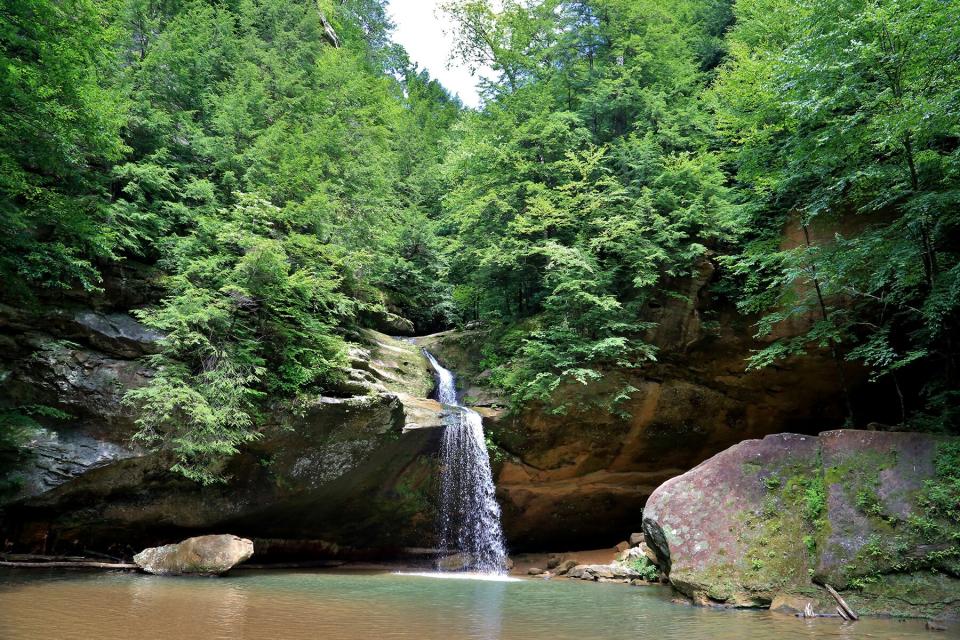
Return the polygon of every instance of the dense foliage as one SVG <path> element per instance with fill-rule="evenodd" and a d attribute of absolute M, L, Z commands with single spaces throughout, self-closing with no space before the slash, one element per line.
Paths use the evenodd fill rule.
<path fill-rule="evenodd" d="M 171 451 L 176 469 L 202 482 L 219 478 L 219 462 L 258 435 L 263 410 L 270 401 L 333 387 L 343 374 L 345 343 L 362 318 L 388 309 L 431 329 L 453 321 L 449 288 L 438 275 L 443 263 L 427 223 L 442 190 L 438 177 L 446 133 L 462 109 L 437 83 L 408 63 L 404 51 L 391 43 L 383 3 L 369 0 L 308 3 L 268 0 L 219 3 L 197 0 L 23 1 L 0 11 L 2 110 L 0 125 L 0 269 L 6 302 L 43 305 L 51 288 L 97 292 L 105 273 L 130 260 L 156 266 L 164 292 L 155 306 L 137 312 L 143 322 L 166 333 L 163 353 L 151 359 L 156 372 L 151 383 L 127 396 L 139 417 L 138 439 Z"/>
<path fill-rule="evenodd" d="M 464 59 L 499 71 L 499 79 L 488 84 L 486 109 L 463 119 L 461 138 L 446 160 L 452 186 L 440 232 L 451 237 L 451 275 L 464 315 L 502 321 L 488 351 L 495 378 L 520 400 L 550 400 L 558 384 L 599 378 L 611 366 L 630 366 L 657 355 L 644 341 L 644 301 L 665 293 L 700 260 L 712 259 L 722 276 L 716 290 L 734 301 L 749 318 L 759 318 L 757 336 L 767 345 L 750 359 L 751 368 L 826 350 L 837 360 L 837 386 L 847 392 L 849 420 L 856 425 L 859 412 L 848 391 L 850 363 L 858 363 L 899 398 L 901 420 L 918 427 L 949 431 L 960 426 L 955 337 L 960 316 L 959 203 L 960 192 L 960 28 L 954 3 L 937 0 L 755 0 L 661 3 L 630 0 L 505 2 L 499 12 L 486 0 L 460 0 L 447 6 L 459 23 Z"/>
<path fill-rule="evenodd" d="M 666 279 L 690 273 L 712 244 L 733 240 L 740 211 L 731 197 L 718 159 L 711 149 L 711 118 L 702 99 L 715 47 L 707 45 L 729 18 L 725 11 L 699 3 L 678 3 L 669 9 L 662 2 L 627 0 L 579 2 L 506 3 L 502 13 L 494 13 L 489 3 L 470 0 L 447 7 L 461 25 L 463 54 L 468 61 L 484 61 L 500 72 L 502 80 L 487 87 L 489 102 L 482 113 L 469 115 L 459 127 L 461 137 L 446 161 L 451 187 L 440 232 L 449 238 L 452 280 L 457 284 L 455 296 L 468 316 L 506 322 L 502 338 L 489 349 L 496 379 L 520 401 L 545 400 L 564 381 L 587 382 L 601 377 L 603 368 L 632 366 L 655 357 L 655 350 L 641 338 L 650 325 L 643 320 L 643 308 Z"/>
<path fill-rule="evenodd" d="M 0 12 L 0 271 L 3 303 L 56 304 L 56 291 L 96 293 L 105 274 L 127 262 L 142 262 L 158 273 L 163 293 L 139 318 L 168 335 L 151 384 L 128 395 L 140 418 L 140 439 L 171 452 L 178 470 L 200 481 L 216 480 L 224 458 L 258 435 L 269 402 L 336 388 L 345 367 L 344 351 L 356 329 L 387 311 L 410 319 L 422 333 L 480 319 L 490 328 L 485 361 L 516 403 L 553 402 L 559 385 L 597 380 L 609 369 L 636 367 L 659 357 L 649 339 L 651 303 L 676 294 L 677 283 L 710 260 L 721 275 L 713 286 L 754 322 L 765 345 L 747 365 L 759 367 L 825 350 L 837 360 L 837 386 L 846 387 L 848 363 L 859 363 L 900 398 L 901 420 L 934 430 L 959 428 L 956 330 L 960 319 L 960 27 L 954 3 L 942 0 L 513 0 L 452 0 L 444 7 L 453 20 L 464 63 L 492 68 L 482 110 L 466 111 L 393 43 L 383 0 L 230 0 L 10 0 Z M 628 385 L 608 397 L 611 408 L 633 391 Z M 24 414 L 9 406 L 7 422 L 21 424 Z"/>
<path fill-rule="evenodd" d="M 761 334 L 768 334 L 777 323 L 795 317 L 815 317 L 802 335 L 778 340 L 753 358 L 756 367 L 818 347 L 831 347 L 836 357 L 866 364 L 875 380 L 889 378 L 900 399 L 903 421 L 911 409 L 922 408 L 923 421 L 942 428 L 958 423 L 956 332 L 960 299 L 960 214 L 960 27 L 950 2 L 818 0 L 798 4 L 749 0 L 738 3 L 738 24 L 729 37 L 732 48 L 715 88 L 720 128 L 734 145 L 730 152 L 752 211 L 744 251 L 728 258 L 734 272 L 743 277 L 743 309 L 769 313 L 761 323 Z M 804 241 L 794 248 L 778 246 L 784 225 L 801 229 Z M 833 234 L 811 242 L 812 229 L 828 230 Z M 922 395 L 919 405 L 907 396 Z"/>

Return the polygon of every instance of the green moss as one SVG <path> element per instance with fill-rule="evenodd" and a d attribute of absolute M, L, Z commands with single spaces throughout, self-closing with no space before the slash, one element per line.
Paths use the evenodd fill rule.
<path fill-rule="evenodd" d="M 956 599 L 956 594 L 960 592 L 960 580 L 938 573 L 920 571 L 909 574 L 891 574 L 860 582 L 858 591 L 844 593 L 845 600 L 859 613 L 866 615 L 882 614 L 903 617 L 933 617 L 938 615 Z"/>
<path fill-rule="evenodd" d="M 650 582 L 657 582 L 660 578 L 660 570 L 645 556 L 640 556 L 630 560 L 626 565 L 639 573 L 641 578 Z"/>
<path fill-rule="evenodd" d="M 807 521 L 816 525 L 821 519 L 826 509 L 826 491 L 823 478 L 818 474 L 810 478 L 805 487 L 803 496 L 804 500 L 803 507 L 804 516 Z"/>
<path fill-rule="evenodd" d="M 745 476 L 751 476 L 756 475 L 760 472 L 762 468 L 758 463 L 747 462 L 742 464 L 741 468 Z"/>
<path fill-rule="evenodd" d="M 757 513 L 743 513 L 738 539 L 745 551 L 733 574 L 740 583 L 736 593 L 750 593 L 752 598 L 770 599 L 776 592 L 793 589 L 808 584 L 812 554 L 798 552 L 798 540 L 813 539 L 815 527 L 804 515 L 805 496 L 808 488 L 816 483 L 816 470 L 809 464 L 796 464 L 763 467 L 764 477 L 759 479 L 766 493 Z"/>
<path fill-rule="evenodd" d="M 925 482 L 923 488 L 909 500 L 920 508 L 905 519 L 887 513 L 877 491 L 880 477 L 861 469 L 860 477 L 862 484 L 857 488 L 855 500 L 858 510 L 870 519 L 875 532 L 859 550 L 853 562 L 844 568 L 844 574 L 849 586 L 860 591 L 865 591 L 889 579 L 892 574 L 911 574 L 924 571 L 945 572 L 960 576 L 960 473 L 960 443 L 952 441 L 940 445 L 935 461 L 936 477 Z"/>

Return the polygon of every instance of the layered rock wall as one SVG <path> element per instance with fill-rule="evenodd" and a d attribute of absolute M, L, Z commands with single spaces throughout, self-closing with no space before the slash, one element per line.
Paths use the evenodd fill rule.
<path fill-rule="evenodd" d="M 638 530 L 643 503 L 659 485 L 739 441 L 786 430 L 812 434 L 844 420 L 844 410 L 836 363 L 826 354 L 815 354 L 762 370 L 746 371 L 747 357 L 765 344 L 754 338 L 751 320 L 711 292 L 715 266 L 706 258 L 699 263 L 695 275 L 667 287 L 686 293 L 686 297 L 666 296 L 651 302 L 643 318 L 657 324 L 645 338 L 659 349 L 658 361 L 634 370 L 607 370 L 601 382 L 562 385 L 553 398 L 553 405 L 565 405 L 562 414 L 534 404 L 511 416 L 503 410 L 507 403 L 489 388 L 481 350 L 486 338 L 482 329 L 437 334 L 420 340 L 460 377 L 467 400 L 487 409 L 488 431 L 497 445 L 497 483 L 507 537 L 516 549 L 551 550 L 605 546 L 616 543 L 623 531 Z M 633 389 L 628 398 L 613 408 L 605 401 L 622 389 Z M 871 418 L 884 419 L 888 413 L 885 401 L 871 403 L 877 411 Z M 863 380 L 862 372 L 850 366 L 847 374 L 851 381 Z"/>

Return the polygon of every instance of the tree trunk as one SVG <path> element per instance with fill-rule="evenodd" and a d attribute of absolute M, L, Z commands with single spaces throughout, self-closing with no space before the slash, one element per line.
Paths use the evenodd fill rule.
<path fill-rule="evenodd" d="M 839 381 L 843 392 L 848 418 L 851 423 L 855 423 L 855 417 L 846 374 L 840 354 L 836 344 L 831 344 L 831 352 L 837 369 Z M 810 264 L 812 279 L 822 315 L 823 320 L 827 321 L 829 317 L 816 269 L 816 265 Z M 809 234 L 808 225 L 802 224 L 802 228 L 806 245 L 808 249 L 812 246 Z"/>

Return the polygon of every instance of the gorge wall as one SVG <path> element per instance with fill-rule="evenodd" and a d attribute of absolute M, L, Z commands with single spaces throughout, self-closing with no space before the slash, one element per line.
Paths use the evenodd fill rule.
<path fill-rule="evenodd" d="M 416 346 L 369 329 L 356 336 L 346 380 L 329 394 L 273 407 L 262 430 L 264 436 L 229 461 L 223 472 L 228 482 L 204 487 L 169 471 L 173 461 L 163 452 L 146 452 L 133 442 L 135 410 L 121 401 L 125 390 L 143 385 L 153 373 L 139 357 L 156 351 L 159 336 L 139 324 L 129 313 L 138 302 L 116 294 L 106 300 L 121 300 L 120 306 L 85 299 L 37 311 L 0 307 L 0 339 L 8 354 L 2 373 L 4 404 L 15 407 L 50 406 L 68 417 L 43 421 L 44 427 L 31 432 L 29 451 L 1 478 L 0 535 L 6 547 L 41 553 L 89 549 L 125 558 L 140 548 L 197 533 L 227 530 L 258 538 L 259 557 L 322 556 L 357 550 L 395 551 L 404 547 L 430 545 L 434 531 L 435 453 L 439 445 L 442 408 L 428 397 L 434 385 L 429 366 Z"/>
<path fill-rule="evenodd" d="M 464 394 L 488 411 L 488 431 L 500 450 L 496 456 L 498 495 L 503 506 L 504 527 L 514 549 L 563 549 L 613 545 L 631 531 L 639 531 L 643 503 L 658 485 L 742 440 L 783 431 L 814 434 L 843 424 L 844 408 L 836 364 L 828 355 L 813 356 L 757 371 L 746 371 L 746 359 L 764 344 L 753 338 L 752 322 L 710 292 L 716 267 L 706 258 L 699 263 L 696 276 L 674 284 L 686 297 L 664 296 L 649 306 L 647 319 L 658 324 L 646 338 L 659 349 L 658 361 L 639 369 L 608 371 L 601 384 L 569 384 L 557 391 L 557 400 L 571 407 L 561 416 L 534 405 L 515 415 L 505 415 L 504 402 L 483 385 L 488 373 L 482 365 L 482 331 L 447 332 L 424 338 L 422 343 L 463 376 Z M 614 414 L 595 400 L 599 393 L 629 385 L 638 390 Z M 894 410 L 885 401 L 878 401 L 873 418 L 882 420 Z M 849 365 L 846 372 L 851 380 L 862 380 L 862 373 Z"/>
<path fill-rule="evenodd" d="M 125 390 L 142 384 L 152 374 L 139 358 L 156 350 L 158 336 L 135 321 L 129 313 L 149 298 L 150 284 L 143 280 L 95 300 L 78 300 L 37 312 L 5 307 L 0 310 L 0 338 L 10 355 L 3 373 L 5 401 L 9 404 L 47 404 L 71 415 L 34 434 L 34 454 L 7 477 L 1 534 L 15 547 L 44 552 L 82 547 L 128 554 L 132 549 L 220 529 L 273 542 L 273 548 L 308 555 L 354 552 L 393 553 L 405 547 L 425 547 L 434 544 L 437 445 L 442 407 L 429 398 L 434 382 L 418 346 L 427 347 L 459 376 L 465 399 L 484 415 L 487 431 L 496 446 L 492 453 L 505 530 L 511 550 L 580 548 L 611 545 L 641 525 L 642 506 L 657 486 L 739 441 L 782 431 L 815 433 L 842 423 L 843 414 L 834 361 L 816 357 L 761 371 L 745 372 L 745 360 L 757 346 L 748 320 L 710 295 L 714 266 L 703 259 L 696 277 L 676 284 L 688 297 L 666 296 L 649 306 L 649 319 L 659 324 L 646 338 L 660 349 L 659 361 L 641 369 L 609 371 L 601 385 L 567 385 L 557 393 L 572 408 L 560 415 L 533 405 L 513 416 L 486 383 L 481 354 L 482 329 L 437 334 L 419 339 L 417 345 L 370 330 L 355 336 L 348 379 L 328 396 L 311 398 L 295 406 L 274 406 L 261 438 L 228 463 L 227 484 L 202 487 L 169 472 L 171 461 L 161 453 L 145 453 L 129 440 L 135 430 L 133 409 L 120 401 Z M 628 384 L 637 389 L 616 414 L 594 401 L 599 391 Z"/>

